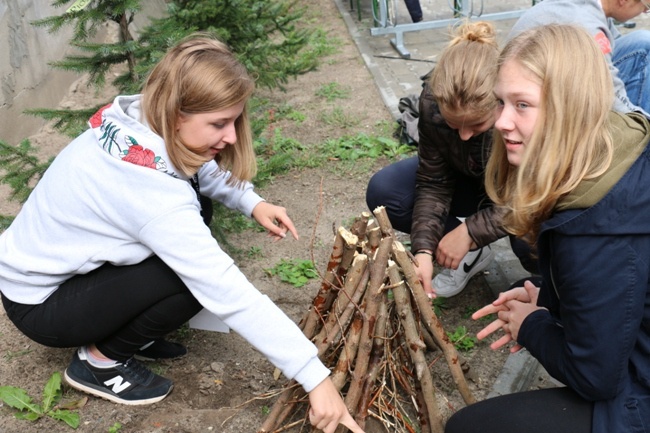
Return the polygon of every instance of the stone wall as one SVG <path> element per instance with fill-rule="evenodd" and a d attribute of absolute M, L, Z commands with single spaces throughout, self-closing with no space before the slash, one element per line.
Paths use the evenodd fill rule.
<path fill-rule="evenodd" d="M 43 18 L 64 13 L 64 8 L 52 8 L 50 0 L 0 0 L 0 139 L 10 144 L 15 144 L 37 132 L 45 123 L 41 118 L 23 114 L 23 110 L 35 108 L 55 108 L 66 94 L 71 84 L 81 77 L 74 73 L 54 69 L 47 63 L 61 59 L 72 51 L 68 46 L 72 30 L 64 27 L 54 34 L 48 33 L 47 29 L 34 27 L 30 22 Z M 145 10 L 138 14 L 138 18 L 134 23 L 135 30 L 140 25 L 146 25 L 149 16 L 161 16 L 165 9 L 165 0 L 144 0 Z"/>

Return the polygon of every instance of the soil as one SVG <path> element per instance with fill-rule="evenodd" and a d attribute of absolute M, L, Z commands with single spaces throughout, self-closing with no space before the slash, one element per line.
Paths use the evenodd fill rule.
<path fill-rule="evenodd" d="M 153 433 L 184 432 L 254 432 L 263 424 L 265 409 L 273 405 L 275 398 L 267 396 L 282 387 L 286 381 L 283 377 L 275 379 L 273 366 L 237 334 L 184 329 L 169 337 L 186 345 L 190 353 L 181 359 L 150 364 L 153 370 L 175 381 L 175 388 L 171 395 L 160 403 L 149 406 L 122 406 L 92 396 L 78 412 L 82 420 L 78 432 L 106 432 L 117 423 L 121 424 L 120 432 L 149 432 Z M 277 178 L 258 192 L 270 202 L 286 207 L 300 234 L 300 240 L 287 239 L 273 244 L 262 234 L 252 231 L 230 236 L 229 241 L 243 251 L 257 251 L 256 255 L 238 254 L 236 259 L 241 269 L 258 288 L 272 299 L 295 321 L 299 321 L 308 308 L 319 287 L 317 279 L 298 289 L 265 272 L 283 259 L 314 260 L 318 270 L 324 270 L 333 245 L 333 229 L 342 225 L 348 227 L 353 218 L 368 210 L 365 204 L 365 188 L 370 175 L 392 161 L 383 158 L 351 164 L 333 160 L 318 168 L 295 170 Z M 290 82 L 285 92 L 265 92 L 265 96 L 279 105 L 288 105 L 307 117 L 303 122 L 281 121 L 278 125 L 284 136 L 294 138 L 307 146 L 317 146 L 327 139 L 361 132 L 373 133 L 381 122 L 395 122 L 383 102 L 334 3 L 330 1 L 300 0 L 315 17 L 319 26 L 338 38 L 341 44 L 338 52 L 324 60 L 319 68 Z M 53 349 L 36 344 L 17 331 L 0 308 L 0 384 L 24 388 L 35 400 L 40 401 L 44 385 L 54 372 L 63 372 L 69 361 L 74 349 Z M 492 301 L 493 295 L 480 274 L 473 278 L 461 294 L 446 301 L 441 316 L 445 329 L 450 332 L 463 325 L 472 336 L 484 325 L 469 320 L 469 312 Z M 490 351 L 488 342 L 478 342 L 472 350 L 463 353 L 471 368 L 468 375 L 470 388 L 479 400 L 488 394 L 507 357 L 507 351 Z M 48 431 L 52 433 L 72 431 L 64 423 L 46 417 L 34 422 L 14 418 L 12 408 L 0 404 L 0 433 Z M 434 365 L 433 370 L 441 410 L 445 419 L 464 404 L 442 360 Z M 69 97 L 60 105 L 70 107 L 86 106 L 107 100 L 107 95 L 93 93 L 81 81 L 72 86 Z M 54 155 L 69 141 L 47 128 L 30 138 L 42 151 L 43 158 Z M 351 98 L 329 101 L 316 95 L 318 88 L 333 82 L 351 91 Z M 321 114 L 331 112 L 336 106 L 354 123 L 343 128 L 326 124 Z M 13 201 L 1 200 L 0 214 L 15 214 L 20 208 Z M 84 395 L 65 386 L 63 402 L 79 400 Z M 368 423 L 367 432 L 384 432 L 384 427 Z M 310 431 L 308 427 L 295 427 L 289 432 Z M 440 354 L 430 353 L 432 360 Z"/>

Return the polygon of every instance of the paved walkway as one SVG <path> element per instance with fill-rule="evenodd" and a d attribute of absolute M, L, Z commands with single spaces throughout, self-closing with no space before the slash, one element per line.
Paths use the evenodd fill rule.
<path fill-rule="evenodd" d="M 360 0 L 361 10 L 351 9 L 351 3 L 356 8 L 357 0 L 334 0 L 366 64 L 372 75 L 386 105 L 395 118 L 399 117 L 398 102 L 401 97 L 411 94 L 419 94 L 421 89 L 421 77 L 433 67 L 439 54 L 449 41 L 449 22 L 453 21 L 453 13 L 449 5 L 455 3 L 451 0 L 420 0 L 424 17 L 423 23 L 412 24 L 403 0 L 387 0 L 398 29 L 406 30 L 400 34 L 376 34 L 378 27 L 373 24 L 370 0 Z M 491 396 L 529 389 L 533 381 L 541 379 L 552 381 L 536 361 L 525 350 L 510 356 L 494 386 Z M 513 282 L 528 275 L 512 252 L 506 240 L 499 240 L 494 246 L 496 258 L 484 276 L 495 296 Z M 457 0 L 477 13 L 483 8 L 483 16 L 503 16 L 510 13 L 518 14 L 532 5 L 532 0 L 510 0 L 506 2 L 492 1 L 486 5 L 487 0 Z M 497 28 L 497 36 L 502 43 L 516 19 L 499 19 L 491 20 Z M 650 29 L 650 17 L 642 14 L 633 21 L 634 28 Z M 629 28 L 621 27 L 623 33 Z M 410 31 L 416 27 L 420 30 Z"/>

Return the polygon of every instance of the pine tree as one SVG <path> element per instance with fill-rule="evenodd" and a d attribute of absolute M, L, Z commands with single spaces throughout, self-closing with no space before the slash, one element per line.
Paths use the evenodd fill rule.
<path fill-rule="evenodd" d="M 89 77 L 88 84 L 100 88 L 106 84 L 106 74 L 118 65 L 126 65 L 128 70 L 112 83 L 118 85 L 138 81 L 139 77 L 136 67 L 136 52 L 139 47 L 133 36 L 130 26 L 135 16 L 141 9 L 141 0 L 76 0 L 60 15 L 48 17 L 31 23 L 39 27 L 46 27 L 52 34 L 65 26 L 72 26 L 73 34 L 69 44 L 78 50 L 80 54 L 70 55 L 59 61 L 51 63 L 53 67 L 82 74 L 87 73 Z M 28 110 L 27 113 L 43 117 L 48 120 L 55 120 L 55 127 L 70 136 L 76 136 L 86 128 L 86 121 L 102 104 L 97 107 L 90 107 L 79 110 L 64 110 L 38 109 Z M 119 29 L 117 40 L 112 42 L 94 42 L 98 32 L 107 22 L 115 22 Z M 70 0 L 54 0 L 51 4 L 55 7 L 62 7 L 70 2 Z"/>
<path fill-rule="evenodd" d="M 142 11 L 143 0 L 51 0 L 55 8 L 66 8 L 62 14 L 45 18 L 31 23 L 36 26 L 45 27 L 53 33 L 65 26 L 73 27 L 73 35 L 69 44 L 79 52 L 52 63 L 53 67 L 89 75 L 88 85 L 100 88 L 106 85 L 107 72 L 122 71 L 111 83 L 121 95 L 138 93 L 147 74 L 169 48 L 190 33 L 201 31 L 211 33 L 229 45 L 238 58 L 257 79 L 258 85 L 269 88 L 281 88 L 291 78 L 314 69 L 320 56 L 330 53 L 332 48 L 322 31 L 302 28 L 296 25 L 305 13 L 290 0 L 170 0 L 165 18 L 152 20 L 137 36 L 132 28 L 134 17 Z M 0 167 L 4 172 L 0 180 L 12 188 L 12 197 L 22 202 L 27 198 L 32 187 L 41 177 L 50 163 L 40 163 L 32 156 L 36 150 L 25 140 L 16 148 L 0 141 Z M 25 112 L 53 121 L 54 128 L 74 138 L 87 128 L 87 120 L 102 106 L 111 101 L 104 101 L 97 106 L 74 110 L 34 109 Z M 117 23 L 119 31 L 116 41 L 97 42 L 96 37 L 107 22 Z M 0 215 L 0 229 L 9 219 Z M 256 125 L 254 111 L 250 117 Z"/>

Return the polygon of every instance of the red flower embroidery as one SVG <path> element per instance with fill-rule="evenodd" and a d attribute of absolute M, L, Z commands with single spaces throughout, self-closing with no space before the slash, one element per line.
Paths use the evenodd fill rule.
<path fill-rule="evenodd" d="M 123 158 L 123 160 L 137 165 L 149 168 L 156 168 L 155 156 L 154 152 L 139 145 L 133 145 L 129 147 L 128 152 Z"/>
<path fill-rule="evenodd" d="M 101 121 L 103 111 L 110 107 L 113 103 L 109 103 L 101 108 L 89 119 L 89 123 L 92 129 L 99 127 L 101 125 L 102 119 Z"/>
<path fill-rule="evenodd" d="M 609 40 L 605 34 L 601 31 L 600 31 L 595 35 L 595 39 L 599 46 L 603 54 L 608 54 L 612 52 L 612 48 Z"/>

